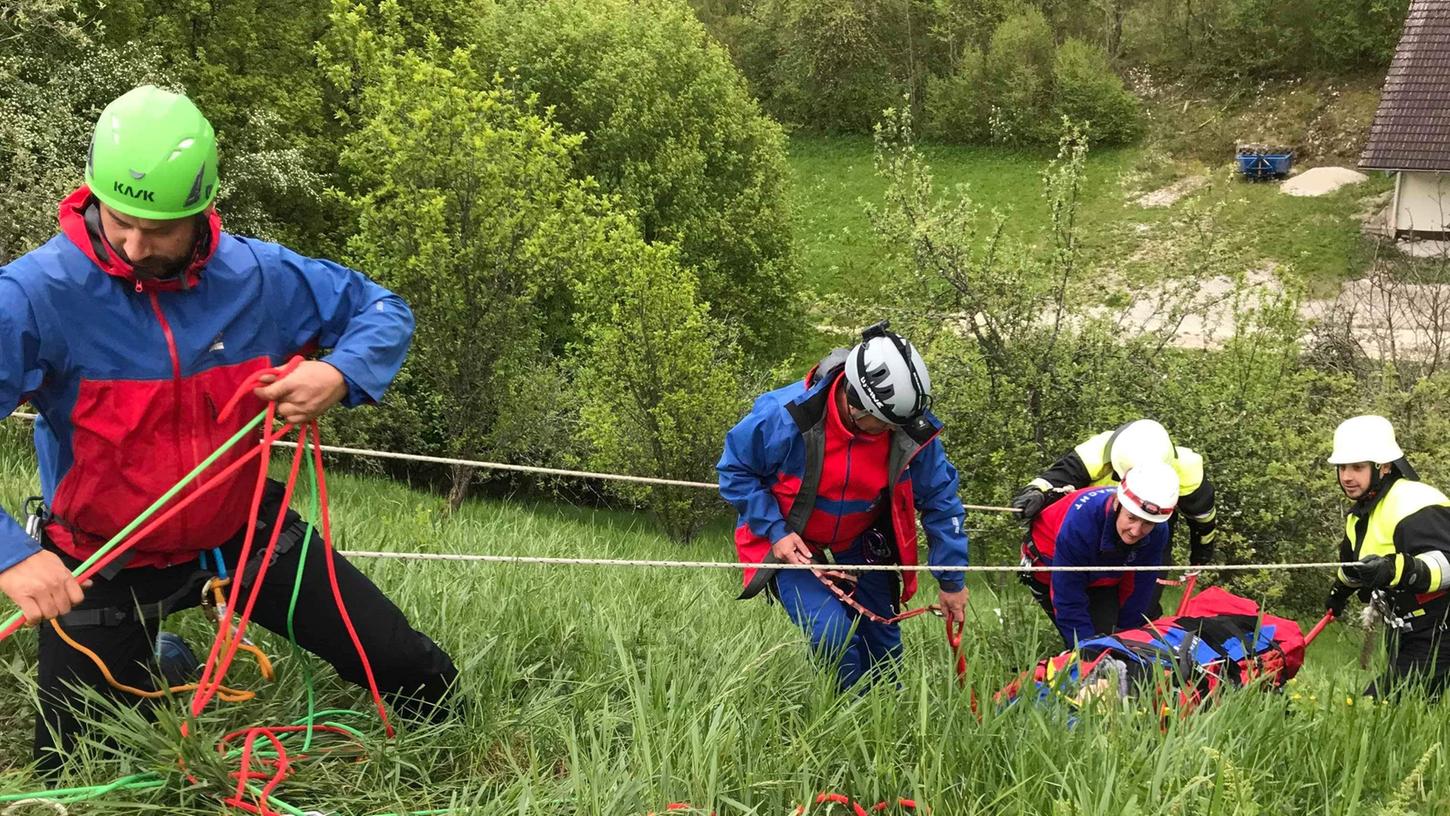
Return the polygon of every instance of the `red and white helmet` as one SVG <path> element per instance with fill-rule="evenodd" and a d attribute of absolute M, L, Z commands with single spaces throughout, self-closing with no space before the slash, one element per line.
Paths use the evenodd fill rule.
<path fill-rule="evenodd" d="M 1174 511 L 1179 500 L 1180 480 L 1176 470 L 1172 466 L 1162 462 L 1148 462 L 1130 469 L 1118 486 L 1117 495 L 1118 501 L 1132 514 L 1142 519 L 1155 523 L 1166 522 Z"/>

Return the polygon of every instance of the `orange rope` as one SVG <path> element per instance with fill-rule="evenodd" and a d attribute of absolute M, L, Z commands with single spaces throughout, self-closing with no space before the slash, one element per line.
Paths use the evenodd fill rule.
<path fill-rule="evenodd" d="M 212 578 L 203 588 L 203 606 L 208 606 L 206 602 L 206 590 L 211 589 L 212 600 L 209 606 L 219 623 L 225 615 L 226 606 L 224 589 L 233 580 L 229 578 Z M 263 679 L 268 682 L 274 681 L 275 677 L 273 666 L 268 656 L 248 640 L 244 639 L 238 648 L 253 655 L 258 664 L 259 670 Z M 223 647 L 227 644 L 230 638 L 223 637 Z M 236 629 L 234 625 L 231 632 L 234 636 Z"/>
<path fill-rule="evenodd" d="M 189 693 L 197 688 L 196 683 L 170 687 L 166 690 L 149 690 L 137 688 L 120 682 L 116 679 L 103 659 L 92 650 L 73 639 L 63 628 L 58 620 L 52 619 L 50 623 L 60 638 L 72 648 L 86 656 L 96 665 L 109 685 L 115 689 L 145 699 L 159 699 L 171 694 Z M 228 702 L 244 702 L 255 698 L 255 692 L 223 687 L 221 693 L 222 699 Z M 252 651 L 261 652 L 252 647 Z"/>

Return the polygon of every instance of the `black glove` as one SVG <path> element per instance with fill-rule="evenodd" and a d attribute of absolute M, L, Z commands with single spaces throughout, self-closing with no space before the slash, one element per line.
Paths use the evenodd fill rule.
<path fill-rule="evenodd" d="M 1364 556 L 1358 563 L 1341 568 L 1344 577 L 1357 586 L 1367 589 L 1382 589 L 1395 585 L 1397 572 L 1403 573 L 1403 555 L 1398 553 L 1388 558 L 1377 555 Z"/>
<path fill-rule="evenodd" d="M 1023 521 L 1029 520 L 1037 516 L 1050 502 L 1049 495 L 1044 491 L 1034 486 L 1029 486 L 1011 501 L 1011 507 L 1017 509 L 1021 515 Z"/>
<path fill-rule="evenodd" d="M 1325 602 L 1325 608 L 1332 614 L 1335 619 L 1342 619 L 1347 601 L 1356 592 L 1354 588 L 1342 584 L 1336 581 Z"/>
<path fill-rule="evenodd" d="M 1210 530 L 1206 534 L 1194 529 L 1190 529 L 1190 541 L 1189 564 L 1193 566 L 1203 566 L 1213 563 L 1216 554 L 1214 544 L 1217 534 L 1217 530 Z"/>

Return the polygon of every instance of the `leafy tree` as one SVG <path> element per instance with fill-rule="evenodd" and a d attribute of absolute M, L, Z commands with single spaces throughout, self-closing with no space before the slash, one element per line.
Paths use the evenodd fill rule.
<path fill-rule="evenodd" d="M 907 48 L 898 21 L 904 18 L 904 3 L 897 0 L 765 0 L 755 14 L 760 24 L 771 36 L 774 55 L 765 78 L 757 84 L 770 111 L 786 121 L 824 130 L 866 132 L 884 108 L 892 105 L 910 86 L 902 54 Z"/>
<path fill-rule="evenodd" d="M 224 3 L 198 3 L 175 0 L 109 0 L 95 3 L 95 15 L 106 23 L 105 41 L 120 49 L 135 43 L 153 53 L 161 70 L 204 111 L 218 132 L 220 171 L 219 207 L 229 230 L 282 241 L 308 252 L 330 255 L 340 249 L 339 213 L 328 207 L 323 195 L 327 177 L 335 171 L 340 135 L 324 101 L 324 79 L 312 51 L 328 24 L 326 0 L 230 0 Z"/>
<path fill-rule="evenodd" d="M 153 51 L 139 47 L 112 47 L 103 42 L 104 29 L 86 15 L 78 3 L 61 0 L 15 0 L 0 8 L 0 202 L 0 265 L 43 243 L 56 233 L 56 204 L 82 182 L 85 153 L 97 116 L 112 99 L 144 81 L 165 82 Z"/>
<path fill-rule="evenodd" d="M 701 299 L 709 303 L 714 317 L 735 326 L 748 353 L 775 350 L 797 322 L 790 276 L 793 266 L 785 191 L 788 179 L 783 131 L 761 112 L 723 49 L 714 42 L 684 4 L 666 0 L 549 0 L 502 3 L 496 13 L 480 15 L 480 46 L 475 52 L 484 73 L 500 72 L 521 95 L 536 95 L 566 130 L 585 135 L 577 154 L 576 175 L 593 179 L 633 215 L 646 242 L 677 245 L 681 262 L 697 271 Z"/>
<path fill-rule="evenodd" d="M 963 61 L 974 51 L 979 55 L 989 44 L 991 35 L 1005 19 L 1020 8 L 1020 0 L 933 0 L 929 28 L 933 40 L 941 45 L 952 71 L 941 74 L 953 73 L 959 70 Z"/>
<path fill-rule="evenodd" d="M 991 132 L 994 140 L 1008 144 L 1030 144 L 1054 138 L 1056 121 L 1051 115 L 1052 105 L 1051 87 L 1054 52 L 1053 32 L 1042 13 L 1033 7 L 1004 20 L 993 34 L 984 62 L 984 80 L 992 96 Z"/>
<path fill-rule="evenodd" d="M 468 52 L 455 53 L 442 65 L 409 51 L 378 66 L 366 87 L 360 128 L 348 139 L 341 160 L 363 192 L 348 197 L 360 228 L 348 243 L 349 259 L 405 297 L 419 321 L 407 368 L 411 417 L 425 421 L 436 450 L 455 458 L 508 457 L 558 432 L 558 399 L 547 392 L 563 387 L 551 357 L 569 332 L 569 294 L 578 276 L 589 273 L 610 235 L 626 227 L 586 185 L 572 178 L 572 157 L 581 139 L 564 133 L 528 100 L 475 72 Z M 473 474 L 458 466 L 451 471 L 450 503 L 455 507 L 465 498 Z"/>
<path fill-rule="evenodd" d="M 1132 142 L 1142 133 L 1143 117 L 1140 103 L 1124 86 L 1122 81 L 1112 70 L 1105 53 L 1099 48 L 1077 39 L 1069 39 L 1056 49 L 1053 66 L 1053 101 L 1057 118 L 1083 124 L 1088 136 L 1095 144 L 1108 145 Z"/>
<path fill-rule="evenodd" d="M 606 268 L 608 277 L 593 276 L 582 287 L 587 338 L 577 353 L 581 435 L 587 445 L 591 464 L 602 470 L 696 481 L 712 471 L 725 433 L 745 409 L 740 354 L 729 333 L 698 299 L 694 276 L 667 247 L 643 247 Z M 611 490 L 631 499 L 645 501 L 671 535 L 689 541 L 707 521 L 722 514 L 717 495 L 699 489 L 611 483 Z"/>
<path fill-rule="evenodd" d="M 947 77 L 928 77 L 926 84 L 926 133 L 934 138 L 949 142 L 984 143 L 991 139 L 990 123 L 993 107 L 993 96 L 985 80 L 984 56 L 980 50 L 972 49 L 962 55 L 955 73 Z"/>

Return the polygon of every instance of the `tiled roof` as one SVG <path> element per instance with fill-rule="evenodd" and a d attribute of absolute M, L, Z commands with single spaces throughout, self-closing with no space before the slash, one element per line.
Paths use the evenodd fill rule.
<path fill-rule="evenodd" d="M 1378 169 L 1450 171 L 1450 0 L 1413 0 L 1397 49 L 1385 81 L 1383 92 L 1360 163 L 1361 167 Z"/>

